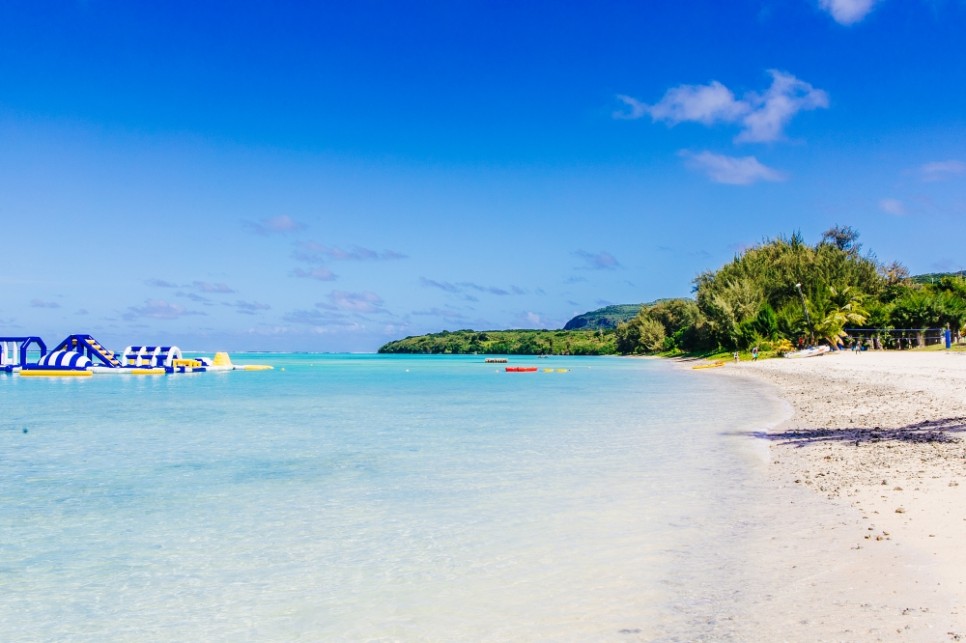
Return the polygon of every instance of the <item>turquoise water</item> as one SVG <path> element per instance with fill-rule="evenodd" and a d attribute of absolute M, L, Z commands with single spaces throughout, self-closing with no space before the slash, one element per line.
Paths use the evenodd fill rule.
<path fill-rule="evenodd" d="M 727 584 L 739 556 L 741 528 L 733 513 L 759 491 L 764 447 L 728 433 L 770 421 L 780 408 L 759 390 L 655 360 L 607 358 L 511 359 L 511 363 L 541 366 L 538 373 L 508 373 L 478 357 L 269 354 L 232 359 L 274 365 L 276 370 L 150 377 L 111 376 L 59 379 L 0 377 L 0 640 L 520 641 L 696 639 L 708 634 L 728 600 Z"/>

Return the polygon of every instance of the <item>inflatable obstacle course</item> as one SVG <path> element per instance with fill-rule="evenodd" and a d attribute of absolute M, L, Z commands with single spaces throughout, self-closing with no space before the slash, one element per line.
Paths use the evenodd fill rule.
<path fill-rule="evenodd" d="M 213 359 L 207 357 L 185 358 L 177 346 L 128 346 L 119 355 L 106 348 L 91 335 L 75 334 L 67 337 L 48 353 L 45 342 L 38 337 L 0 337 L 0 372 L 18 372 L 21 376 L 36 377 L 84 377 L 99 373 L 141 375 L 154 375 L 196 373 L 212 370 L 224 371 L 235 370 L 272 370 L 272 365 L 233 365 L 227 353 L 216 353 Z M 37 356 L 31 361 L 31 354 Z"/>
<path fill-rule="evenodd" d="M 110 368 L 116 368 L 122 366 L 113 352 L 106 349 L 90 335 L 75 334 L 67 337 L 52 350 L 55 351 L 74 351 L 85 355 L 93 362 L 99 362 L 103 365 Z"/>
<path fill-rule="evenodd" d="M 175 346 L 128 346 L 123 351 L 120 366 L 125 367 L 147 367 L 152 368 L 157 367 L 172 368 L 175 361 L 183 361 L 181 350 Z"/>
<path fill-rule="evenodd" d="M 93 374 L 90 368 L 93 362 L 85 355 L 77 351 L 56 350 L 44 355 L 36 364 L 23 364 L 20 372 L 21 376 L 40 376 L 53 377 L 76 376 L 89 376 Z"/>
<path fill-rule="evenodd" d="M 25 364 L 29 363 L 29 353 L 33 350 L 39 353 L 38 359 L 44 357 L 47 353 L 47 347 L 41 338 L 33 336 L 23 337 L 0 337 L 0 371 L 11 372 L 18 370 Z M 35 344 L 36 348 L 32 348 Z"/>

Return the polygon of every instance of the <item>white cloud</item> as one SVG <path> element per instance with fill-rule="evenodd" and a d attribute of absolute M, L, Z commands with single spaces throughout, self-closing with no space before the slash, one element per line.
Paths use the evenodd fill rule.
<path fill-rule="evenodd" d="M 895 216 L 903 216 L 907 214 L 906 208 L 900 200 L 892 198 L 885 198 L 880 200 L 879 206 L 882 211 Z"/>
<path fill-rule="evenodd" d="M 709 126 L 718 123 L 739 124 L 742 128 L 734 142 L 769 142 L 783 139 L 785 126 L 798 112 L 828 107 L 829 102 L 827 93 L 787 73 L 776 70 L 768 70 L 773 82 L 764 93 L 748 92 L 739 100 L 733 92 L 717 80 L 705 85 L 682 85 L 668 90 L 660 101 L 653 105 L 648 105 L 630 97 L 621 95 L 617 98 L 631 107 L 629 112 L 616 113 L 615 117 L 628 119 L 639 118 L 648 115 L 656 122 L 665 122 L 672 126 L 684 122 L 697 122 Z"/>
<path fill-rule="evenodd" d="M 692 120 L 709 126 L 717 122 L 734 122 L 746 114 L 752 108 L 747 103 L 737 100 L 732 92 L 718 81 L 713 81 L 707 85 L 684 85 L 668 90 L 660 102 L 653 106 L 644 106 L 644 111 L 656 121 L 664 121 L 673 124 Z"/>
<path fill-rule="evenodd" d="M 749 94 L 746 100 L 755 108 L 742 118 L 743 131 L 736 137 L 735 142 L 768 142 L 782 139 L 784 127 L 798 112 L 828 107 L 828 96 L 824 91 L 816 89 L 811 85 L 791 75 L 775 70 L 769 70 L 773 80 L 771 86 L 763 96 Z"/>
<path fill-rule="evenodd" d="M 688 166 L 693 169 L 704 173 L 714 182 L 733 185 L 748 185 L 761 181 L 782 181 L 787 178 L 785 174 L 761 163 L 754 156 L 736 157 L 721 155 L 706 151 L 697 154 L 687 151 L 683 151 L 678 154 L 686 159 Z"/>
<path fill-rule="evenodd" d="M 840 24 L 848 26 L 862 20 L 872 9 L 878 0 L 819 0 L 819 7 L 831 15 L 834 20 Z"/>
<path fill-rule="evenodd" d="M 966 163 L 956 160 L 949 160 L 945 161 L 928 163 L 921 166 L 919 170 L 922 180 L 928 182 L 932 182 L 944 180 L 957 176 L 966 174 Z"/>

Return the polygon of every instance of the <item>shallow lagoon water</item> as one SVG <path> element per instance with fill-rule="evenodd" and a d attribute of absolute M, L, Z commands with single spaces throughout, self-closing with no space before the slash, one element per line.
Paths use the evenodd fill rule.
<path fill-rule="evenodd" d="M 0 378 L 0 592 L 0 640 L 323 640 L 328 641 L 685 640 L 723 634 L 718 616 L 732 611 L 734 567 L 741 564 L 742 509 L 760 492 L 765 447 L 733 432 L 772 423 L 783 409 L 760 390 L 652 360 L 609 358 L 511 358 L 512 363 L 540 366 L 538 373 L 509 373 L 480 357 L 273 354 L 233 357 L 236 362 L 272 363 L 276 370 L 158 377 L 97 376 L 80 379 Z"/>

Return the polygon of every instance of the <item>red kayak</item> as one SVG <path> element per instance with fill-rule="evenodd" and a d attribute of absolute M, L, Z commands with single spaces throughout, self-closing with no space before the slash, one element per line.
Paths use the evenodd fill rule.
<path fill-rule="evenodd" d="M 539 369 L 535 367 L 513 366 L 509 366 L 505 368 L 506 372 L 535 372 Z"/>

